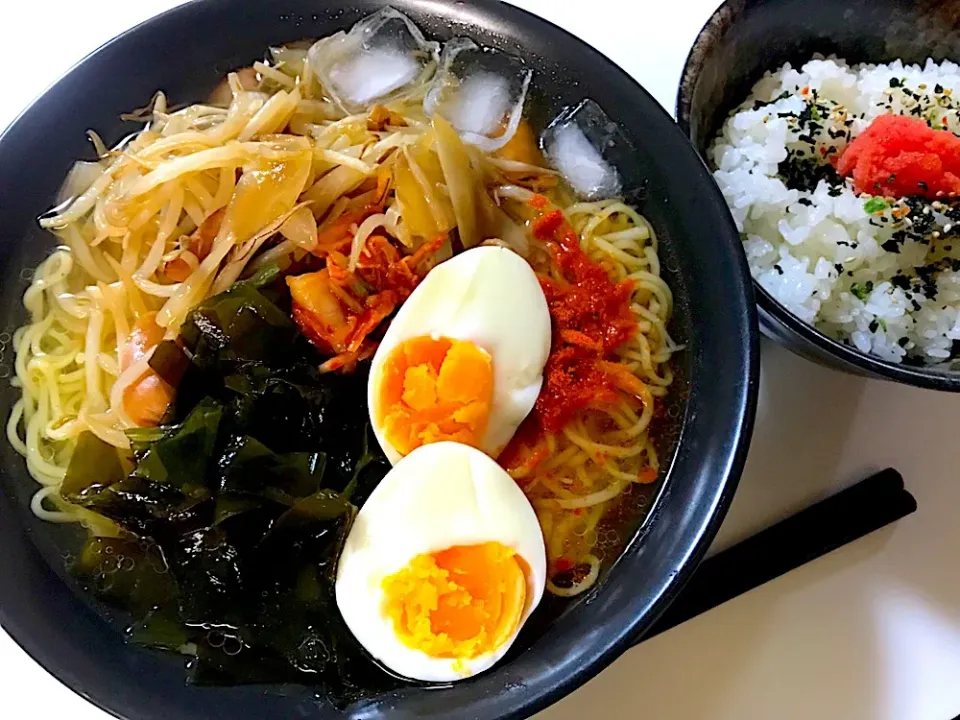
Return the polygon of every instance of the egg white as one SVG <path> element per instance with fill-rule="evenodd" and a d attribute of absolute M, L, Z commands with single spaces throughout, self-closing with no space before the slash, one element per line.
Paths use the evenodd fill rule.
<path fill-rule="evenodd" d="M 499 455 L 533 407 L 542 385 L 542 373 L 551 345 L 551 324 L 548 307 L 535 273 L 524 259 L 506 248 L 486 246 L 469 250 L 435 267 L 406 301 L 391 324 L 373 359 L 368 387 L 368 398 L 372 424 L 377 439 L 391 462 L 396 464 L 402 456 L 389 442 L 377 420 L 384 363 L 398 345 L 411 338 L 429 336 L 435 339 L 442 337 L 472 342 L 492 357 L 494 383 L 492 404 L 487 428 L 479 448 L 492 457 Z"/>
<path fill-rule="evenodd" d="M 384 615 L 382 580 L 407 566 L 415 556 L 454 547 L 495 541 L 513 549 L 529 566 L 526 603 L 521 618 L 520 627 L 541 600 L 546 582 L 546 553 L 541 531 L 535 512 L 520 488 L 490 457 L 475 449 L 458 443 L 440 442 L 415 449 L 391 470 L 362 507 L 348 537 L 339 562 L 335 589 L 337 605 L 349 629 L 369 652 L 392 671 L 412 679 L 441 682 L 460 680 L 488 669 L 506 653 L 517 634 L 492 652 L 465 660 L 435 658 L 404 645 L 394 632 L 392 621 Z"/>

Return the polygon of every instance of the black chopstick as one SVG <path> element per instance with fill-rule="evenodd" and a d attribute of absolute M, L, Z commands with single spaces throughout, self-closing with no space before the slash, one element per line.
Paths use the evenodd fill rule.
<path fill-rule="evenodd" d="M 916 499 L 905 489 L 902 476 L 894 469 L 888 468 L 842 491 L 703 561 L 677 598 L 651 628 L 636 642 L 652 637 L 830 552 L 908 515 L 917 509 Z"/>

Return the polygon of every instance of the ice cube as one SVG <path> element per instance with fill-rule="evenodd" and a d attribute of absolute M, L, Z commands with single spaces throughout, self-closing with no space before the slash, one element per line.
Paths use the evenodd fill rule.
<path fill-rule="evenodd" d="M 449 113 L 449 120 L 455 127 L 464 132 L 489 136 L 501 129 L 501 122 L 510 108 L 510 89 L 507 81 L 497 75 L 482 73 L 465 80 L 459 89 L 459 95 L 464 98 L 470 98 L 468 102 L 450 104 Z"/>
<path fill-rule="evenodd" d="M 330 77 L 332 84 L 341 90 L 343 98 L 353 104 L 365 106 L 378 98 L 382 97 L 411 82 L 419 75 L 421 67 L 412 57 L 400 51 L 384 49 L 374 49 L 357 56 L 350 62 L 338 64 L 331 68 Z"/>
<path fill-rule="evenodd" d="M 424 100 L 424 110 L 429 117 L 438 113 L 447 119 L 458 131 L 465 141 L 489 151 L 498 149 L 507 143 L 516 131 L 523 113 L 524 102 L 533 73 L 521 59 L 492 48 L 482 48 L 469 38 L 456 37 L 445 44 L 440 62 L 440 67 Z"/>
<path fill-rule="evenodd" d="M 625 153 L 629 153 L 630 145 L 618 127 L 593 100 L 587 99 L 572 109 L 567 108 L 554 119 L 543 133 L 541 142 L 548 159 L 573 189 L 582 197 L 589 200 L 605 199 L 619 195 L 622 191 L 622 184 L 616 161 Z"/>
<path fill-rule="evenodd" d="M 422 33 L 410 19 L 393 8 L 388 7 L 356 23 L 348 32 L 339 32 L 314 44 L 308 52 L 308 60 L 312 70 L 332 99 L 348 113 L 361 113 L 375 103 L 399 99 L 413 94 L 428 83 L 437 68 L 439 43 L 426 41 Z"/>

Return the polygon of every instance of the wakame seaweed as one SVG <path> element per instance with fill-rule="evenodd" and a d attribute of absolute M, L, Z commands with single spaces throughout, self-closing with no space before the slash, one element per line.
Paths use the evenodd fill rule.
<path fill-rule="evenodd" d="M 398 682 L 375 663 L 347 631 L 335 606 L 334 589 L 336 562 L 358 507 L 389 469 L 389 464 L 369 432 L 366 402 L 367 367 L 349 375 L 319 373 L 320 359 L 289 318 L 289 294 L 275 270 L 269 269 L 200 304 L 188 317 L 176 342 L 164 342 L 152 358 L 151 368 L 179 390 L 162 426 L 128 431 L 131 453 L 125 457 L 90 433 L 81 437 L 62 486 L 63 499 L 111 519 L 121 528 L 120 537 L 92 537 L 74 564 L 76 576 L 96 595 L 131 612 L 130 639 L 142 645 L 189 654 L 189 680 L 199 685 L 292 682 L 320 686 L 334 703 L 394 688 Z"/>

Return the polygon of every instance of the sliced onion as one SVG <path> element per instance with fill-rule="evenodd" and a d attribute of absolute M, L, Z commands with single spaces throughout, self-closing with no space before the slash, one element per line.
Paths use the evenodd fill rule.
<path fill-rule="evenodd" d="M 390 235 L 398 240 L 406 247 L 411 248 L 413 245 L 413 241 L 407 229 L 402 217 L 400 209 L 398 204 L 393 204 L 387 210 L 386 215 L 387 219 L 384 226 Z"/>
<path fill-rule="evenodd" d="M 123 431 L 117 428 L 117 420 L 116 413 L 109 411 L 98 413 L 90 413 L 83 407 L 78 414 L 78 419 L 85 427 L 106 443 L 122 449 L 129 449 L 129 440 Z M 128 427 L 133 427 L 132 422 Z"/>
<path fill-rule="evenodd" d="M 526 230 L 515 222 L 485 194 L 481 198 L 481 204 L 485 219 L 485 227 L 488 233 L 492 233 L 507 247 L 526 259 L 531 249 Z"/>
<path fill-rule="evenodd" d="M 349 261 L 348 268 L 350 272 L 354 271 L 366 242 L 373 232 L 380 227 L 387 225 L 388 221 L 387 216 L 381 213 L 368 217 L 359 227 L 353 239 Z"/>
<path fill-rule="evenodd" d="M 318 226 L 315 218 L 308 206 L 304 205 L 291 215 L 281 227 L 280 231 L 283 236 L 299 247 L 309 252 L 316 248 L 318 233 Z"/>
<path fill-rule="evenodd" d="M 260 230 L 250 239 L 243 243 L 235 246 L 231 250 L 231 255 L 227 262 L 217 275 L 210 292 L 211 296 L 226 290 L 240 277 L 254 255 L 270 237 L 277 233 L 284 224 L 296 213 L 307 206 L 307 203 L 300 203 Z"/>
<path fill-rule="evenodd" d="M 295 87 L 291 92 L 279 91 L 270 98 L 256 113 L 247 124 L 238 137 L 239 142 L 245 142 L 259 136 L 280 132 L 288 123 L 300 100 L 300 92 Z"/>
<path fill-rule="evenodd" d="M 513 200 L 524 203 L 529 202 L 536 194 L 528 189 L 513 185 L 504 185 L 496 188 L 494 192 L 495 197 L 500 198 Z"/>
<path fill-rule="evenodd" d="M 292 89 L 297 85 L 294 77 L 284 73 L 280 70 L 260 61 L 253 63 L 253 68 L 262 78 L 270 80 L 287 89 Z"/>
<path fill-rule="evenodd" d="M 93 145 L 98 157 L 102 159 L 109 154 L 109 150 L 100 136 L 97 132 L 91 129 L 92 130 L 87 130 L 87 136 Z"/>
<path fill-rule="evenodd" d="M 298 103 L 296 114 L 308 122 L 320 122 L 336 120 L 343 116 L 332 102 L 305 98 Z"/>
<path fill-rule="evenodd" d="M 276 264 L 281 271 L 286 270 L 293 261 L 303 256 L 304 252 L 293 241 L 286 239 L 275 246 L 261 253 L 246 266 L 245 271 L 249 277 L 254 275 L 262 268 Z"/>
<path fill-rule="evenodd" d="M 542 175 L 547 176 L 557 176 L 560 174 L 555 170 L 523 162 L 496 157 L 485 157 L 485 161 L 491 165 L 504 172 L 514 174 Z"/>
<path fill-rule="evenodd" d="M 477 196 L 481 183 L 471 163 L 470 156 L 459 135 L 450 123 L 440 115 L 436 115 L 433 120 L 437 151 L 456 218 L 459 235 L 464 248 L 468 249 L 478 244 L 484 239 L 481 235 L 481 219 L 478 215 Z"/>
<path fill-rule="evenodd" d="M 223 146 L 215 147 L 164 162 L 158 168 L 139 178 L 129 188 L 127 198 L 134 198 L 146 193 L 158 186 L 187 174 L 231 165 L 237 167 L 249 161 L 264 146 L 260 143 L 234 143 Z"/>
<path fill-rule="evenodd" d="M 322 217 L 338 198 L 356 189 L 366 179 L 366 175 L 352 168 L 345 166 L 339 166 L 323 176 L 308 190 L 302 195 L 303 199 L 313 203 L 312 209 L 316 217 Z"/>
<path fill-rule="evenodd" d="M 105 169 L 99 162 L 78 161 L 74 163 L 66 177 L 57 197 L 57 204 L 59 205 L 79 197 L 85 193 L 103 174 Z"/>
<path fill-rule="evenodd" d="M 374 169 L 371 165 L 361 160 L 354 157 L 346 152 L 338 152 L 333 150 L 323 149 L 315 149 L 314 156 L 334 165 L 346 166 L 368 175 L 372 173 Z"/>
<path fill-rule="evenodd" d="M 290 70 L 294 76 L 301 75 L 303 72 L 307 57 L 308 47 L 294 47 L 285 46 L 281 47 L 271 47 L 270 50 L 271 57 L 276 65 L 282 65 L 284 70 Z"/>
<path fill-rule="evenodd" d="M 116 157 L 108 168 L 104 170 L 96 180 L 78 197 L 60 204 L 51 214 L 40 219 L 40 224 L 43 228 L 52 230 L 61 229 L 79 219 L 91 211 L 102 194 L 106 192 L 113 182 L 113 171 L 119 167 L 121 159 Z"/>

